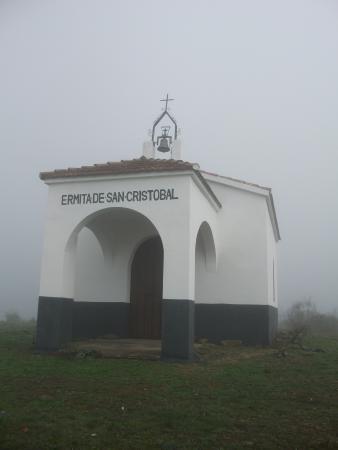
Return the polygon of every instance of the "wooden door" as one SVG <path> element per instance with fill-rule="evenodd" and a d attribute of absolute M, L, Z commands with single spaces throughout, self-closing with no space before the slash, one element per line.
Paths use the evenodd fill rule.
<path fill-rule="evenodd" d="M 161 339 L 161 308 L 163 275 L 163 248 L 159 236 L 148 240 L 141 244 L 136 252 L 132 263 L 131 272 L 130 311 L 130 336 L 135 338 L 156 339 Z"/>

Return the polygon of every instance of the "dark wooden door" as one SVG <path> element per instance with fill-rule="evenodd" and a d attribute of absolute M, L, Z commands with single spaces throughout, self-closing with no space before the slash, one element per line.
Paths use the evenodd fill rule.
<path fill-rule="evenodd" d="M 148 240 L 141 244 L 136 252 L 132 263 L 131 272 L 130 311 L 130 336 L 136 338 L 157 339 L 161 339 L 161 308 L 163 275 L 163 248 L 159 236 Z"/>

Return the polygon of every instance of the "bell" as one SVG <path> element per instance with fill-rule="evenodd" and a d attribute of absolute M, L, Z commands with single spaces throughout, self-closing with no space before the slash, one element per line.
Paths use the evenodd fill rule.
<path fill-rule="evenodd" d="M 163 153 L 171 151 L 170 150 L 170 146 L 169 148 L 168 140 L 164 137 L 160 139 L 160 141 L 159 145 L 157 149 L 159 152 L 163 152 Z"/>

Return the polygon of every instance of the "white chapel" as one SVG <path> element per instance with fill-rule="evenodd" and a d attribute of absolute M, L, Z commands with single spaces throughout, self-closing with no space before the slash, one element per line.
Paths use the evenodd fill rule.
<path fill-rule="evenodd" d="M 144 145 L 141 158 L 44 172 L 39 175 L 48 188 L 48 200 L 41 273 L 37 334 L 37 348 L 43 350 L 59 349 L 73 339 L 93 338 L 107 334 L 123 338 L 160 339 L 163 359 L 190 360 L 194 357 L 193 346 L 195 340 L 205 338 L 212 342 L 235 339 L 249 345 L 270 345 L 276 333 L 278 308 L 276 247 L 280 237 L 271 189 L 202 170 L 198 164 L 182 161 L 181 144 L 176 122 L 168 109 L 168 96 L 164 111 L 154 123 L 151 138 Z"/>

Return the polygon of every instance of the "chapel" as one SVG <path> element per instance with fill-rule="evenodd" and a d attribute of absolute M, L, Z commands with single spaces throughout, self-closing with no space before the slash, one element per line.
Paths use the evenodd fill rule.
<path fill-rule="evenodd" d="M 164 110 L 155 122 L 148 140 L 143 144 L 143 155 L 135 159 L 43 172 L 39 175 L 48 188 L 48 201 L 42 261 L 36 345 L 39 350 L 57 350 L 72 340 L 111 335 L 121 338 L 161 339 L 161 354 L 163 359 L 192 360 L 194 356 L 193 344 L 201 338 L 215 343 L 227 340 L 239 340 L 248 345 L 270 345 L 276 333 L 278 312 L 277 279 L 277 246 L 280 236 L 271 188 L 205 171 L 197 164 L 181 160 L 181 140 L 176 121 L 168 108 L 168 95 Z"/>

